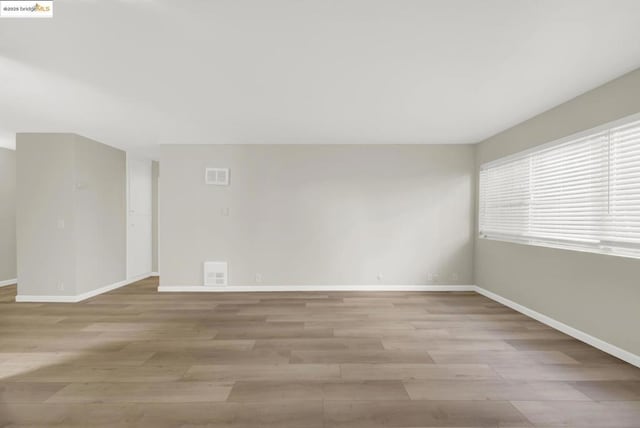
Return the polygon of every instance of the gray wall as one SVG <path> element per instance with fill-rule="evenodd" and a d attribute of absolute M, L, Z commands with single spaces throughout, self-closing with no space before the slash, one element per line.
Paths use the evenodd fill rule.
<path fill-rule="evenodd" d="M 256 285 L 256 273 L 262 274 L 262 284 L 277 285 L 393 284 L 472 283 L 474 172 L 474 146 L 432 145 L 167 145 L 161 147 L 162 179 L 160 189 L 160 245 L 161 285 L 203 285 L 202 263 L 206 260 L 225 260 L 229 262 L 230 285 Z M 228 188 L 204 184 L 204 169 L 208 167 L 231 167 L 231 184 Z M 439 278 L 429 281 L 428 272 L 439 273 Z M 382 281 L 376 280 L 377 273 L 383 273 Z M 224 208 L 229 208 L 229 216 L 223 216 Z"/>
<path fill-rule="evenodd" d="M 74 203 L 73 198 L 74 174 L 74 147 L 72 134 L 17 134 L 16 141 L 17 165 L 17 241 L 18 267 L 18 295 L 75 295 Z"/>
<path fill-rule="evenodd" d="M 74 194 L 75 212 L 76 291 L 82 293 L 124 280 L 126 276 L 126 171 L 125 152 L 83 137 L 74 135 L 76 187 Z"/>
<path fill-rule="evenodd" d="M 15 151 L 8 149 L 0 148 L 0 281 L 10 280 L 16 278 L 16 191 L 16 156 Z"/>
<path fill-rule="evenodd" d="M 640 326 L 640 260 L 611 256 L 476 239 L 475 266 L 475 283 L 482 287 L 633 353 L 640 354 L 640 337 L 635 326 Z M 622 77 L 518 125 L 477 145 L 476 167 L 485 162 L 640 112 L 640 69 Z"/>
<path fill-rule="evenodd" d="M 125 153 L 74 134 L 17 134 L 17 226 L 19 295 L 77 295 L 125 279 L 126 229 L 125 208 Z"/>

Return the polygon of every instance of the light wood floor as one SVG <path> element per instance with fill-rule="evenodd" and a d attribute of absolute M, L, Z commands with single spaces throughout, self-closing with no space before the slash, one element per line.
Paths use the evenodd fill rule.
<path fill-rule="evenodd" d="M 474 293 L 412 293 L 406 292 L 346 293 L 265 293 L 237 294 L 156 293 L 157 280 L 149 279 L 78 304 L 14 303 L 15 287 L 0 288 L 0 425 L 58 426 L 241 427 L 529 427 L 533 426 L 610 427 L 640 427 L 640 370 Z"/>

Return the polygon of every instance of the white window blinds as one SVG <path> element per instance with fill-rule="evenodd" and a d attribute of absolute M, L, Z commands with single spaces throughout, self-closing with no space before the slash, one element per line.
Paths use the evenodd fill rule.
<path fill-rule="evenodd" d="M 610 133 L 610 176 L 609 183 L 610 189 L 609 218 L 601 239 L 603 244 L 609 246 L 629 249 L 640 255 L 640 121 L 612 129 Z"/>
<path fill-rule="evenodd" d="M 623 125 L 602 129 L 558 144 L 546 145 L 539 149 L 525 152 L 483 165 L 480 172 L 479 230 L 482 237 L 608 253 L 614 253 L 640 257 L 640 120 Z"/>

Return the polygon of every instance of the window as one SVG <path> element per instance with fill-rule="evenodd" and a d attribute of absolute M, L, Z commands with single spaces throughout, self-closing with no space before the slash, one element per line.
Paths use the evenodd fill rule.
<path fill-rule="evenodd" d="M 633 119 L 627 119 L 521 153 L 482 165 L 480 173 L 479 236 L 486 238 L 604 253 L 640 257 L 640 121 L 636 115 Z"/>

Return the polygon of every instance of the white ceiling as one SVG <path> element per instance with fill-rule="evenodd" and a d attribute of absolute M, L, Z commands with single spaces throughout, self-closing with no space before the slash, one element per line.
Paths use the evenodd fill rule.
<path fill-rule="evenodd" d="M 640 66 L 640 0 L 128 0 L 55 0 L 54 19 L 0 19 L 0 141 L 11 146 L 14 132 L 75 132 L 111 145 L 156 156 L 157 143 L 474 143 Z"/>

